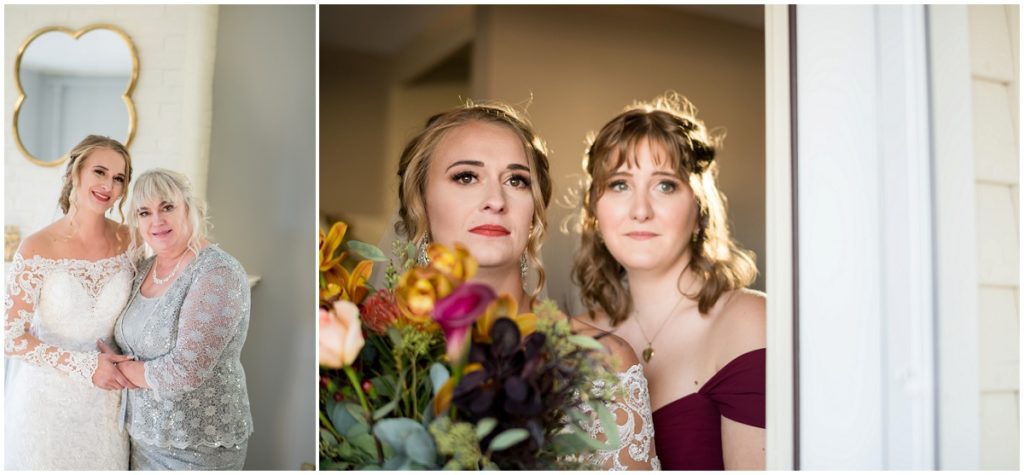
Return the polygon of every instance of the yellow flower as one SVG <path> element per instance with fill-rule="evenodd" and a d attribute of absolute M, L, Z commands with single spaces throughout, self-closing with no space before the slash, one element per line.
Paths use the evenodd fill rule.
<path fill-rule="evenodd" d="M 350 301 L 358 304 L 365 298 L 368 293 L 368 289 L 366 285 L 372 271 L 372 262 L 368 260 L 363 260 L 358 263 L 351 273 L 343 268 L 340 268 L 341 278 L 339 284 L 341 288 L 341 299 Z"/>
<path fill-rule="evenodd" d="M 320 298 L 322 302 L 328 302 L 337 298 L 359 304 L 368 293 L 366 285 L 372 271 L 372 262 L 368 260 L 360 261 L 352 271 L 345 269 L 342 264 L 348 255 L 345 251 L 335 254 L 341 245 L 347 230 L 347 224 L 343 222 L 337 222 L 331 228 L 327 236 L 320 230 L 319 257 L 319 268 L 322 278 L 320 285 Z"/>
<path fill-rule="evenodd" d="M 430 266 L 445 275 L 452 280 L 453 286 L 457 286 L 469 279 L 474 275 L 478 267 L 478 262 L 471 256 L 466 248 L 459 243 L 455 244 L 454 251 L 438 243 L 432 243 L 427 250 L 427 254 L 430 259 Z"/>
<path fill-rule="evenodd" d="M 494 301 L 490 304 L 482 317 L 476 322 L 473 333 L 473 341 L 483 343 L 490 343 L 491 339 L 490 334 L 491 327 L 499 318 L 506 317 L 512 319 L 516 324 L 519 329 L 521 336 L 524 337 L 534 332 L 536 325 L 537 317 L 534 313 L 517 314 L 518 306 L 516 300 L 509 295 L 503 293 Z"/>
<path fill-rule="evenodd" d="M 403 316 L 414 323 L 426 323 L 432 321 L 431 316 L 437 300 L 443 298 L 452 292 L 454 288 L 452 282 L 444 275 L 432 268 L 414 268 L 407 271 L 399 280 L 395 291 L 396 300 Z"/>
<path fill-rule="evenodd" d="M 337 257 L 333 256 L 343 241 L 344 236 L 347 230 L 347 224 L 343 222 L 336 222 L 331 228 L 326 238 L 322 230 L 320 230 L 320 237 L 319 250 L 320 254 L 319 265 L 320 272 L 328 272 L 337 267 L 341 267 L 341 262 L 347 257 L 347 253 L 343 251 Z"/>

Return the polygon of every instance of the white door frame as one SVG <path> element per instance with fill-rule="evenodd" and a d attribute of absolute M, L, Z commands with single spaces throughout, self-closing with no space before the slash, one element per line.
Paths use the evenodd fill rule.
<path fill-rule="evenodd" d="M 794 395 L 795 379 L 794 364 L 794 317 L 793 294 L 794 282 L 792 169 L 790 91 L 790 7 L 785 5 L 765 5 L 766 137 L 766 290 L 767 296 L 766 431 L 766 468 L 770 470 L 795 470 Z"/>
<path fill-rule="evenodd" d="M 767 206 L 768 363 L 767 374 L 767 461 L 769 469 L 933 469 L 937 467 L 936 301 L 933 264 L 932 182 L 927 21 L 924 6 L 772 6 L 766 6 Z"/>

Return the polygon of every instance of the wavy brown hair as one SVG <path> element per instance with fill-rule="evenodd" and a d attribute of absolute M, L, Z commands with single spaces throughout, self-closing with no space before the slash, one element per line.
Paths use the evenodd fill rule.
<path fill-rule="evenodd" d="M 753 253 L 742 248 L 732 239 L 727 221 L 726 200 L 717 185 L 718 166 L 714 159 L 720 139 L 711 136 L 703 123 L 696 119 L 696 110 L 689 101 L 675 93 L 669 93 L 650 102 L 634 104 L 605 125 L 590 142 L 583 160 L 586 177 L 581 195 L 583 199 L 581 214 L 581 245 L 575 257 L 572 280 L 580 287 L 582 300 L 592 319 L 598 310 L 603 310 L 615 326 L 624 321 L 632 310 L 631 294 L 624 281 L 626 272 L 609 251 L 600 237 L 595 213 L 598 200 L 602 197 L 610 176 L 628 161 L 636 166 L 636 148 L 646 141 L 659 156 L 669 160 L 678 177 L 691 188 L 699 210 L 696 230 L 690 242 L 690 260 L 687 266 L 699 279 L 700 288 L 688 298 L 696 299 L 700 313 L 706 314 L 724 292 L 747 287 L 756 277 L 757 271 Z"/>
<path fill-rule="evenodd" d="M 79 184 L 81 169 L 86 158 L 95 151 L 101 149 L 109 149 L 121 155 L 125 162 L 125 179 L 120 197 L 118 197 L 118 210 L 121 215 L 121 224 L 124 224 L 125 218 L 123 208 L 131 180 L 132 174 L 132 164 L 130 155 L 125 146 L 118 141 L 108 137 L 96 135 L 89 135 L 71 149 L 69 153 L 68 163 L 63 176 L 63 184 L 58 200 L 59 206 L 63 214 L 67 214 L 76 200 L 75 190 Z"/>
<path fill-rule="evenodd" d="M 399 220 L 395 225 L 395 232 L 413 242 L 419 242 L 426 238 L 429 228 L 425 202 L 425 191 L 427 183 L 427 171 L 432 157 L 438 145 L 448 132 L 462 125 L 472 122 L 494 123 L 507 128 L 518 136 L 523 144 L 530 172 L 530 181 L 534 204 L 532 230 L 528 239 L 526 251 L 532 268 L 537 270 L 538 285 L 530 294 L 531 300 L 536 299 L 545 282 L 545 272 L 539 256 L 547 225 L 546 211 L 552 195 L 552 190 L 546 146 L 534 132 L 527 119 L 510 106 L 499 103 L 476 104 L 471 102 L 429 118 L 424 128 L 405 147 L 400 159 L 398 172 L 399 182 Z"/>

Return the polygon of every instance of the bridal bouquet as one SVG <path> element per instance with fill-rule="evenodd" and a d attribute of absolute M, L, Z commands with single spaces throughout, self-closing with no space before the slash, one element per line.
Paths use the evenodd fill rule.
<path fill-rule="evenodd" d="M 581 455 L 618 447 L 617 433 L 600 442 L 587 435 L 585 405 L 599 415 L 603 427 L 616 427 L 605 405 L 611 398 L 610 389 L 616 379 L 608 370 L 600 344 L 588 337 L 572 333 L 569 322 L 551 301 L 542 302 L 529 313 L 519 314 L 516 301 L 507 295 L 498 295 L 486 285 L 469 282 L 478 264 L 461 245 L 452 250 L 436 243 L 428 247 L 429 265 L 414 266 L 415 247 L 405 243 L 395 243 L 398 265 L 391 261 L 386 272 L 386 288 L 372 290 L 368 283 L 373 261 L 387 261 L 380 249 L 355 241 L 342 244 L 346 226 L 338 222 L 320 242 L 320 456 L 322 469 L 585 469 Z M 355 254 L 363 259 L 347 265 Z"/>

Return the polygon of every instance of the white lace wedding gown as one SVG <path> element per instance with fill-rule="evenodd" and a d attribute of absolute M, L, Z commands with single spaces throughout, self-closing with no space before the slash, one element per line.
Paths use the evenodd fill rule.
<path fill-rule="evenodd" d="M 26 259 L 18 253 L 14 257 L 7 281 L 5 331 L 6 376 L 5 380 L 4 449 L 5 469 L 60 470 L 127 470 L 129 458 L 128 433 L 118 430 L 120 392 L 104 390 L 93 386 L 91 377 L 97 365 L 96 340 L 111 342 L 114 323 L 129 297 L 134 272 L 126 254 L 95 261 L 33 257 Z"/>
<path fill-rule="evenodd" d="M 637 363 L 629 367 L 627 371 L 618 374 L 618 384 L 623 391 L 606 407 L 616 420 L 616 429 L 621 442 L 619 450 L 601 451 L 586 459 L 595 466 L 610 470 L 661 470 L 661 464 L 655 453 L 653 421 L 647 382 L 641 365 Z M 586 426 L 591 437 L 605 440 L 604 433 L 607 429 L 602 427 L 600 422 L 589 406 L 585 405 L 582 410 L 591 416 L 592 423 Z M 595 384 L 595 390 L 599 391 L 604 389 L 604 381 L 598 380 Z"/>

